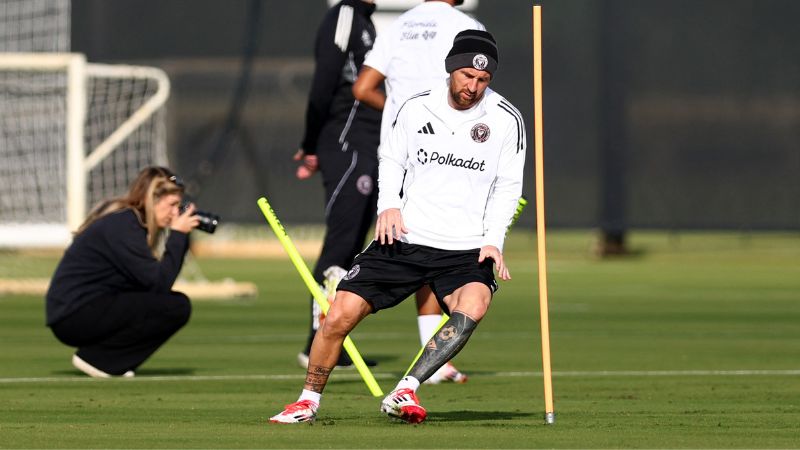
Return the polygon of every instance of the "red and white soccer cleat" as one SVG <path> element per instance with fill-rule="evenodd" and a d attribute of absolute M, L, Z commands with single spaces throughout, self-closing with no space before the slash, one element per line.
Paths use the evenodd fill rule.
<path fill-rule="evenodd" d="M 423 407 L 419 405 L 419 400 L 412 389 L 404 388 L 393 391 L 387 396 L 383 400 L 381 404 L 381 411 L 392 417 L 398 418 L 406 422 L 415 424 L 423 422 L 427 415 L 426 411 Z"/>
<path fill-rule="evenodd" d="M 270 423 L 288 424 L 314 421 L 318 404 L 310 400 L 303 400 L 285 406 L 285 409 L 281 413 L 270 418 Z"/>

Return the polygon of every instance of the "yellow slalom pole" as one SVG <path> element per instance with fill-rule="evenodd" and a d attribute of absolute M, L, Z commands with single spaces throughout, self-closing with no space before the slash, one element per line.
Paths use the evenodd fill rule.
<path fill-rule="evenodd" d="M 553 401 L 552 376 L 550 356 L 550 342 L 546 268 L 544 190 L 543 149 L 542 68 L 542 9 L 540 5 L 533 5 L 533 63 L 535 154 L 537 235 L 538 273 L 541 333 L 545 407 L 545 424 L 555 424 L 555 415 Z"/>
<path fill-rule="evenodd" d="M 330 306 L 327 298 L 322 291 L 302 258 L 286 232 L 266 198 L 261 197 L 257 203 L 270 226 L 280 241 L 315 300 L 326 315 Z M 353 362 L 373 396 L 380 397 L 384 395 L 379 385 L 349 336 L 344 341 L 343 347 Z"/>
<path fill-rule="evenodd" d="M 523 196 L 518 199 L 518 203 L 515 212 L 509 225 L 506 234 L 510 230 L 517 221 L 528 202 L 526 198 Z M 420 349 L 411 363 L 403 376 L 407 376 L 420 357 L 425 349 L 425 344 Z M 449 318 L 448 315 L 443 313 L 442 318 L 435 331 L 434 336 L 442 326 L 446 323 Z"/>

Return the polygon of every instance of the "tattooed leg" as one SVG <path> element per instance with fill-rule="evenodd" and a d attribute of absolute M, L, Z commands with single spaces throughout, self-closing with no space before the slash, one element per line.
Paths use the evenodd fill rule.
<path fill-rule="evenodd" d="M 308 367 L 304 389 L 315 392 L 322 393 L 342 350 L 342 344 L 347 335 L 351 332 L 360 321 L 371 312 L 371 306 L 361 297 L 356 294 L 345 291 L 339 291 L 334 302 L 329 310 L 326 319 L 316 334 L 310 350 Z"/>
<path fill-rule="evenodd" d="M 310 364 L 308 368 L 304 388 L 313 392 L 322 393 L 326 385 L 331 372 L 332 372 L 332 368 L 313 365 Z"/>
<path fill-rule="evenodd" d="M 433 337 L 429 340 L 422 354 L 408 374 L 421 382 L 425 381 L 443 365 L 452 358 L 462 349 L 477 326 L 477 322 L 465 314 L 459 311 L 454 311 L 449 319 Z"/>

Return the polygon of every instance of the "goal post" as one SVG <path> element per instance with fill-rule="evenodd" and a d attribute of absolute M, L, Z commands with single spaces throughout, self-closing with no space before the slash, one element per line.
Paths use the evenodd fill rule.
<path fill-rule="evenodd" d="M 38 247 L 65 246 L 71 239 L 71 234 L 82 222 L 90 206 L 105 197 L 123 194 L 142 167 L 153 164 L 167 165 L 165 109 L 170 87 L 169 79 L 162 70 L 152 67 L 87 63 L 84 55 L 75 53 L 0 53 L 0 247 Z"/>
<path fill-rule="evenodd" d="M 170 91 L 170 82 L 164 71 L 151 67 L 89 63 L 83 54 L 70 52 L 71 0 L 0 0 L 0 248 L 65 247 L 71 242 L 72 234 L 85 218 L 88 208 L 105 198 L 124 194 L 143 167 L 150 165 L 168 166 L 166 132 L 166 104 Z M 174 288 L 188 293 L 193 298 L 227 298 L 257 295 L 256 285 L 227 279 L 221 282 L 207 281 L 192 259 L 187 259 L 189 281 L 178 280 Z M 49 279 L 0 278 L 0 294 L 45 295 Z M 7 276 L 18 270 L 6 271 L 0 260 L 0 275 Z"/>

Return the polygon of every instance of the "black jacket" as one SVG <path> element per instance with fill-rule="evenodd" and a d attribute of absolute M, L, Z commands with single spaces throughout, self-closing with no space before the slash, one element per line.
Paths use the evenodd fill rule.
<path fill-rule="evenodd" d="M 65 318 L 90 301 L 102 297 L 111 297 L 122 292 L 169 292 L 180 271 L 189 242 L 188 235 L 172 230 L 166 243 L 166 250 L 160 262 L 154 257 L 147 244 L 147 232 L 131 209 L 127 209 L 109 214 L 99 219 L 78 235 L 67 249 L 55 272 L 46 295 L 46 315 L 47 325 L 52 325 Z"/>
<path fill-rule="evenodd" d="M 305 133 L 301 146 L 307 154 L 316 154 L 319 141 L 343 144 L 347 142 L 366 148 L 377 148 L 379 141 L 381 113 L 356 101 L 352 94 L 352 87 L 362 66 L 366 54 L 372 47 L 376 34 L 371 18 L 376 6 L 360 0 L 343 0 L 328 11 L 318 29 L 315 46 L 315 69 L 307 108 Z"/>

